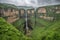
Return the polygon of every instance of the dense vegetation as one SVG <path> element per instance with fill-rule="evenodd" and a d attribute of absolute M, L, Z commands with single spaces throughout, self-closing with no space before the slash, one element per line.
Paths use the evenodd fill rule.
<path fill-rule="evenodd" d="M 14 25 L 19 31 L 23 32 L 24 23 L 24 19 L 19 19 L 13 23 L 11 24 Z"/>
<path fill-rule="evenodd" d="M 45 21 L 43 22 L 41 18 L 40 22 L 41 21 L 43 25 L 45 25 L 47 26 L 45 26 L 44 27 L 40 25 L 41 26 L 36 26 L 32 32 L 32 35 L 31 33 L 33 40 L 60 40 L 60 21 L 56 21 L 52 23 L 52 22 L 49 23 Z M 50 23 L 51 23 L 51 24 L 50 25 Z M 44 24 L 44 23 L 45 23 L 45 24 Z"/>
<path fill-rule="evenodd" d="M 26 39 L 24 35 L 13 26 L 5 21 L 3 18 L 0 18 L 0 40 L 25 40 Z"/>
<path fill-rule="evenodd" d="M 49 25 L 49 27 L 46 26 L 45 27 L 39 26 L 39 25 L 35 27 L 34 30 L 32 31 L 31 37 L 33 38 L 29 40 L 60 40 L 60 21 L 55 21 L 55 22 L 52 22 L 51 26 Z M 8 23 L 4 19 L 0 18 L 0 40 L 27 40 L 26 37 L 20 32 L 15 27 Z M 45 22 L 41 24 L 48 25 L 49 22 L 46 21 L 42 19 L 40 21 L 42 21 L 43 20 Z M 52 25 L 52 24 L 54 24 Z M 45 24 L 44 23 L 45 23 Z"/>

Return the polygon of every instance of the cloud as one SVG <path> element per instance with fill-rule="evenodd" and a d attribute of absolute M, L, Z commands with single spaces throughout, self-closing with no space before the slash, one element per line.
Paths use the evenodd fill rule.
<path fill-rule="evenodd" d="M 31 6 L 36 7 L 45 5 L 49 5 L 60 4 L 60 0 L 0 0 L 0 3 L 7 3 L 14 4 L 18 6 Z"/>
<path fill-rule="evenodd" d="M 56 2 L 60 2 L 60 0 L 55 0 Z"/>

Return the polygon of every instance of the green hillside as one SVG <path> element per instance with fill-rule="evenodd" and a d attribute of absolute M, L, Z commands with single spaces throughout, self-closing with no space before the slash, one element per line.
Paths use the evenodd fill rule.
<path fill-rule="evenodd" d="M 0 18 L 0 40 L 25 40 L 26 39 L 24 35 L 13 26 L 5 21 L 3 18 Z"/>
<path fill-rule="evenodd" d="M 39 26 L 35 26 L 37 27 L 33 29 L 35 30 L 33 30 L 31 35 L 32 35 L 33 40 L 60 40 L 60 21 L 56 21 L 52 23 L 51 24 L 52 25 L 48 25 L 49 23 L 48 24 L 45 20 L 44 22 L 42 21 L 41 21 L 43 25 L 45 22 L 45 25 L 47 24 L 48 26 L 44 26 L 45 27 Z"/>

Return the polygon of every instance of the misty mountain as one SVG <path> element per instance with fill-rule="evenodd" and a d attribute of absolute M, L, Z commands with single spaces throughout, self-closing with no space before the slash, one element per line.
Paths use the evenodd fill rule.
<path fill-rule="evenodd" d="M 30 8 L 30 9 L 34 7 L 30 6 L 17 6 L 13 4 L 4 3 L 0 3 L 0 8 L 10 8 L 21 9 L 25 9 Z"/>
<path fill-rule="evenodd" d="M 4 3 L 0 3 L 0 8 L 17 8 L 17 6 L 13 4 Z"/>

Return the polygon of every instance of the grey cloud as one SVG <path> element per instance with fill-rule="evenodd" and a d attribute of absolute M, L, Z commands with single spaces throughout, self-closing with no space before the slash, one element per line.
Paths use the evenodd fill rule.
<path fill-rule="evenodd" d="M 56 0 L 56 2 L 60 2 L 60 0 Z"/>
<path fill-rule="evenodd" d="M 31 0 L 29 1 L 27 0 L 29 3 L 30 4 L 26 3 L 26 0 L 0 0 L 0 3 L 7 3 L 14 4 L 18 6 L 22 6 L 20 5 L 25 6 L 31 6 L 36 7 L 40 6 L 51 5 L 60 4 L 60 0 Z"/>
<path fill-rule="evenodd" d="M 35 3 L 35 1 L 31 0 L 31 3 Z"/>

